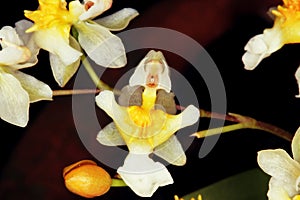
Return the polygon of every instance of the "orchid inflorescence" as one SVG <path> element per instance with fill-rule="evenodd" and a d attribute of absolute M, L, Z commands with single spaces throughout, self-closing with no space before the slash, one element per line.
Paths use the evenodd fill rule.
<path fill-rule="evenodd" d="M 110 32 L 124 30 L 130 21 L 139 14 L 135 9 L 125 8 L 111 15 L 101 18 L 96 18 L 112 6 L 112 0 L 73 0 L 68 3 L 64 0 L 39 0 L 39 8 L 34 11 L 25 10 L 25 17 L 30 20 L 23 19 L 15 23 L 15 27 L 5 26 L 0 29 L 0 42 L 2 49 L 0 53 L 0 118 L 7 122 L 17 126 L 24 127 L 28 124 L 30 103 L 42 100 L 52 100 L 54 92 L 48 85 L 19 70 L 35 66 L 38 62 L 38 55 L 41 49 L 49 51 L 49 61 L 54 79 L 60 87 L 64 87 L 77 71 L 85 55 L 102 67 L 117 68 L 124 67 L 127 62 L 125 49 L 121 39 Z M 117 169 L 118 176 L 123 180 L 119 185 L 129 186 L 136 194 L 142 197 L 151 197 L 158 188 L 173 183 L 173 179 L 167 168 L 161 162 L 156 162 L 149 156 L 154 154 L 162 158 L 172 165 L 183 166 L 186 162 L 186 155 L 176 135 L 178 130 L 196 123 L 200 117 L 213 117 L 202 110 L 190 105 L 178 112 L 169 72 L 169 66 L 162 52 L 151 50 L 139 63 L 126 86 L 121 90 L 117 101 L 113 91 L 102 89 L 95 99 L 96 103 L 113 121 L 100 130 L 96 139 L 100 144 L 108 146 L 126 145 L 129 152 L 122 166 Z M 262 60 L 281 48 L 285 44 L 300 42 L 300 1 L 294 0 L 283 0 L 284 4 L 271 11 L 275 18 L 274 26 L 251 38 L 245 47 L 245 53 L 242 59 L 246 70 L 254 70 Z M 293 159 L 283 150 L 263 150 L 258 153 L 258 164 L 267 173 L 272 176 L 269 186 L 268 196 L 270 200 L 289 199 L 296 200 L 300 198 L 300 127 L 292 140 Z M 74 193 L 89 198 L 101 195 L 107 192 L 115 182 L 104 169 L 97 166 L 95 162 L 86 160 L 71 165 L 65 169 L 63 174 L 67 188 Z M 222 116 L 226 119 L 240 124 L 215 129 L 210 131 L 194 133 L 192 136 L 202 137 L 243 128 L 254 128 L 268 131 L 275 134 L 279 132 L 284 139 L 291 139 L 280 129 L 265 128 L 264 124 L 253 119 L 235 114 Z M 300 89 L 300 67 L 295 74 Z M 197 199 L 202 199 L 200 194 Z"/>
<path fill-rule="evenodd" d="M 121 39 L 111 33 L 110 30 L 114 31 L 123 29 L 127 26 L 129 21 L 139 14 L 136 10 L 129 8 L 123 9 L 109 16 L 95 20 L 93 19 L 111 7 L 112 0 L 101 0 L 85 1 L 81 4 L 79 0 L 71 1 L 67 6 L 67 2 L 63 0 L 39 0 L 39 8 L 35 11 L 25 11 L 25 16 L 33 22 L 24 19 L 17 22 L 15 27 L 5 26 L 0 31 L 0 43 L 3 49 L 0 51 L 1 75 L 1 84 L 0 93 L 2 101 L 1 105 L 0 114 L 1 119 L 15 125 L 23 127 L 27 125 L 29 113 L 29 103 L 35 102 L 41 100 L 52 100 L 52 91 L 48 85 L 32 77 L 17 70 L 34 66 L 38 61 L 37 57 L 41 48 L 49 52 L 49 60 L 53 75 L 58 85 L 62 87 L 66 84 L 79 68 L 81 56 L 85 53 L 96 63 L 104 67 L 118 68 L 126 65 L 126 59 L 125 50 Z"/>

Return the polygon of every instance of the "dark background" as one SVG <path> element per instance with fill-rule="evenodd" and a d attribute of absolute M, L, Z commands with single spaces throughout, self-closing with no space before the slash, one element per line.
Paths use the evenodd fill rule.
<path fill-rule="evenodd" d="M 294 74 L 300 63 L 300 46 L 296 44 L 286 45 L 270 57 L 265 59 L 254 71 L 245 71 L 241 59 L 244 52 L 243 48 L 251 37 L 262 32 L 264 28 L 272 27 L 272 21 L 267 14 L 268 9 L 281 3 L 280 1 L 261 1 L 215 0 L 210 1 L 194 0 L 181 1 L 177 0 L 150 1 L 124 0 L 114 1 L 113 6 L 105 15 L 112 13 L 124 7 L 136 8 L 141 14 L 132 21 L 127 29 L 152 26 L 173 29 L 189 36 L 201 44 L 210 55 L 218 67 L 223 79 L 226 90 L 228 112 L 237 113 L 255 118 L 255 119 L 273 124 L 294 134 L 299 125 L 300 102 L 294 96 L 299 93 Z M 83 199 L 71 193 L 63 185 L 62 170 L 65 166 L 83 159 L 97 160 L 85 149 L 79 138 L 74 125 L 71 103 L 72 97 L 67 97 L 54 97 L 54 101 L 50 102 L 45 101 L 31 104 L 30 109 L 30 120 L 27 128 L 18 128 L 0 120 L 1 136 L 1 178 L 0 199 Z M 159 189 L 151 199 L 173 199 L 174 194 L 181 196 L 235 174 L 257 167 L 256 157 L 259 150 L 271 148 L 282 148 L 290 152 L 290 143 L 267 132 L 246 129 L 223 134 L 214 148 L 205 158 L 198 159 L 198 151 L 204 139 L 196 139 L 186 152 L 188 160 L 184 167 L 167 166 L 176 183 Z M 184 74 L 200 97 L 200 107 L 210 111 L 210 100 L 205 87 L 199 83 L 199 78 L 193 76 L 186 61 L 169 52 L 163 52 L 169 65 Z M 2 4 L 2 12 L 0 20 L 1 26 L 9 25 L 13 26 L 17 20 L 23 19 L 23 10 L 35 10 L 39 4 L 35 1 L 31 0 L 24 1 L 10 0 Z M 42 50 L 39 56 L 39 61 L 38 65 L 24 71 L 49 84 L 53 90 L 60 89 L 53 79 L 48 60 L 48 53 Z M 107 70 L 107 82 L 112 85 L 117 81 L 119 76 L 130 68 L 135 67 L 148 50 L 141 50 L 128 54 L 128 69 L 112 70 Z M 97 199 L 142 199 L 127 188 L 112 188 L 108 193 Z M 201 119 L 199 130 L 207 129 L 208 119 Z M 116 171 L 98 162 L 113 176 Z M 65 88 L 72 89 L 73 78 Z"/>

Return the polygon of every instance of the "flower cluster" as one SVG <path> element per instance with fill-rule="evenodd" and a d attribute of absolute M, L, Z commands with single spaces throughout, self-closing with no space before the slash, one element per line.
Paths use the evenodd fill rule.
<path fill-rule="evenodd" d="M 30 103 L 42 100 L 52 100 L 52 91 L 48 85 L 40 81 L 35 78 L 18 70 L 36 65 L 37 61 L 38 48 L 34 42 L 31 34 L 27 35 L 25 31 L 30 25 L 30 23 L 26 21 L 18 21 L 15 28 L 8 26 L 3 27 L 0 31 L 0 42 L 2 49 L 0 52 L 0 97 L 1 101 L 0 106 L 0 118 L 12 124 L 23 127 L 27 125 L 29 116 L 29 105 Z"/>
<path fill-rule="evenodd" d="M 1 100 L 0 117 L 4 120 L 12 124 L 23 127 L 27 125 L 29 113 L 29 104 L 41 100 L 52 100 L 52 90 L 48 85 L 40 81 L 29 75 L 25 74 L 18 70 L 36 65 L 38 61 L 38 54 L 41 48 L 48 51 L 51 68 L 55 79 L 59 86 L 63 87 L 71 78 L 79 67 L 81 58 L 85 53 L 96 63 L 104 67 L 108 67 L 117 68 L 126 65 L 126 59 L 125 50 L 121 39 L 111 33 L 110 30 L 122 30 L 128 25 L 129 21 L 139 14 L 136 10 L 128 8 L 123 9 L 109 16 L 100 19 L 92 20 L 104 12 L 111 7 L 112 0 L 85 0 L 82 4 L 79 0 L 75 0 L 68 3 L 64 0 L 39 0 L 39 8 L 35 11 L 25 11 L 25 15 L 30 21 L 24 19 L 16 23 L 16 28 L 8 26 L 3 27 L 0 32 L 0 42 L 2 49 L 0 52 L 0 90 Z"/>

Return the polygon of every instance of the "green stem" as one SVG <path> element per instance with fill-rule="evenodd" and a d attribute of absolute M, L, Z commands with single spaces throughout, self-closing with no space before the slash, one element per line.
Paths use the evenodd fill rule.
<path fill-rule="evenodd" d="M 197 137 L 197 138 L 201 138 L 212 135 L 224 133 L 245 128 L 261 130 L 271 133 L 275 135 L 288 141 L 292 141 L 293 135 L 286 131 L 280 128 L 270 124 L 264 122 L 258 121 L 250 117 L 244 116 L 238 114 L 230 113 L 227 115 L 216 113 L 211 113 L 211 112 L 200 109 L 200 117 L 212 118 L 225 120 L 233 122 L 237 122 L 239 124 L 230 125 L 223 127 L 200 131 L 191 135 Z"/>
<path fill-rule="evenodd" d="M 87 72 L 92 80 L 96 86 L 100 91 L 107 90 L 113 91 L 115 95 L 120 95 L 121 92 L 118 90 L 112 88 L 108 85 L 99 79 L 98 75 L 95 72 L 93 68 L 87 58 L 83 55 L 81 58 L 83 64 Z"/>
<path fill-rule="evenodd" d="M 114 179 L 113 177 L 111 187 L 126 187 L 127 186 L 125 182 L 123 180 L 119 179 Z"/>
<path fill-rule="evenodd" d="M 293 138 L 293 135 L 286 131 L 270 124 L 264 123 L 265 122 L 256 121 L 255 127 L 254 125 L 252 128 L 253 129 L 262 130 L 273 134 L 286 140 L 291 142 Z M 251 128 L 250 126 L 249 128 Z"/>
<path fill-rule="evenodd" d="M 86 94 L 96 94 L 100 92 L 100 90 L 96 89 L 97 90 L 93 89 L 79 89 L 77 90 L 53 90 L 52 93 L 53 96 L 64 96 L 71 95 Z"/>
<path fill-rule="evenodd" d="M 211 129 L 200 131 L 193 134 L 190 136 L 194 136 L 198 138 L 203 138 L 205 137 L 214 135 L 223 133 L 232 131 L 245 128 L 244 124 L 240 123 L 237 124 L 224 126 L 224 127 L 213 128 Z"/>
<path fill-rule="evenodd" d="M 98 76 L 95 72 L 91 65 L 86 57 L 87 56 L 82 56 L 82 58 L 81 59 L 84 66 L 90 77 L 98 89 L 103 90 L 112 90 L 112 88 L 110 87 L 102 81 L 100 80 Z"/>

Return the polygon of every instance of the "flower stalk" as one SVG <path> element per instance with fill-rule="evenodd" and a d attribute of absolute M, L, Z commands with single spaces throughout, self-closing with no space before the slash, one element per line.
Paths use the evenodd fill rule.
<path fill-rule="evenodd" d="M 220 134 L 245 128 L 254 129 L 265 131 L 275 135 L 288 141 L 292 141 L 292 134 L 280 128 L 270 124 L 264 122 L 258 121 L 250 117 L 244 116 L 238 114 L 230 113 L 227 115 L 222 114 L 218 113 L 213 113 L 200 109 L 200 116 L 202 117 L 220 119 L 224 119 L 228 121 L 235 122 L 239 123 L 237 124 L 229 125 L 222 127 L 205 130 L 200 131 L 193 134 L 190 136 L 194 136 L 198 138 L 201 138 L 218 134 Z"/>
<path fill-rule="evenodd" d="M 112 180 L 111 187 L 127 187 L 126 183 L 122 180 L 121 179 L 117 179 L 113 178 Z"/>
<path fill-rule="evenodd" d="M 82 56 L 81 58 L 83 66 L 84 66 L 91 79 L 96 86 L 99 90 L 110 90 L 112 91 L 113 89 L 105 83 L 99 79 L 98 75 L 97 75 L 89 62 L 86 57 L 87 56 Z"/>
<path fill-rule="evenodd" d="M 86 94 L 96 94 L 100 92 L 100 90 L 98 89 L 79 89 L 77 90 L 54 90 L 53 92 L 53 96 L 66 96 L 71 95 Z"/>

